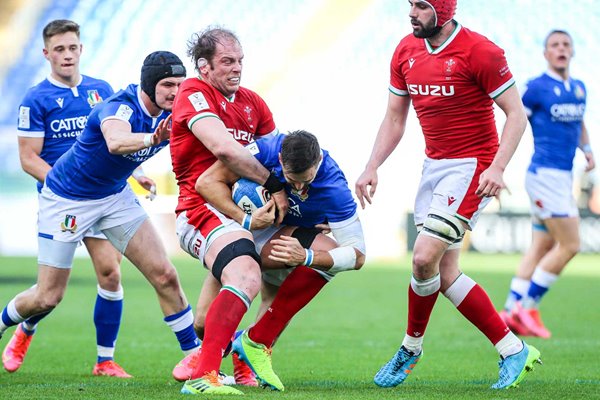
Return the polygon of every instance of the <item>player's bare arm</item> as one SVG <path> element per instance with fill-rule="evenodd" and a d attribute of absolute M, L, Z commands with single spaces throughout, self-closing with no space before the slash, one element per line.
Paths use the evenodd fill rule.
<path fill-rule="evenodd" d="M 586 166 L 585 171 L 588 172 L 595 168 L 595 161 L 593 153 L 591 149 L 590 140 L 587 129 L 585 124 L 582 120 L 582 130 L 581 134 L 579 147 L 583 152 L 586 159 Z"/>
<path fill-rule="evenodd" d="M 355 187 L 355 192 L 363 210 L 365 207 L 365 199 L 370 205 L 378 184 L 377 170 L 389 156 L 400 142 L 405 130 L 407 117 L 410 104 L 410 97 L 406 96 L 400 96 L 390 93 L 388 99 L 388 105 L 385 116 L 379 129 L 370 158 L 364 171 L 356 182 Z M 367 191 L 367 186 L 371 187 Z"/>
<path fill-rule="evenodd" d="M 225 126 L 222 121 L 216 118 L 204 118 L 197 121 L 193 124 L 191 129 L 194 134 L 204 145 L 209 150 L 232 171 L 238 175 L 249 179 L 262 185 L 266 182 L 270 174 L 268 170 L 263 166 L 240 144 L 228 133 Z M 277 224 L 280 224 L 287 211 L 289 205 L 286 192 L 282 190 L 277 193 L 271 193 L 278 212 Z"/>
<path fill-rule="evenodd" d="M 198 178 L 195 185 L 196 191 L 209 203 L 222 213 L 228 216 L 241 224 L 246 214 L 232 199 L 231 186 L 240 177 L 230 170 L 221 162 L 217 161 Z M 273 224 L 275 217 L 275 202 L 271 199 L 262 207 L 256 210 L 252 215 L 250 229 L 263 229 Z"/>
<path fill-rule="evenodd" d="M 25 172 L 33 177 L 40 182 L 43 183 L 48 172 L 52 167 L 40 157 L 44 142 L 44 138 L 32 137 L 24 137 L 18 136 L 19 156 L 22 168 Z"/>
<path fill-rule="evenodd" d="M 115 118 L 107 119 L 102 122 L 101 129 L 107 144 L 108 149 L 111 154 L 129 154 L 153 146 L 157 145 L 163 141 L 169 139 L 171 129 L 170 125 L 171 115 L 165 119 L 161 120 L 153 133 L 132 133 L 131 126 L 128 122 Z"/>
<path fill-rule="evenodd" d="M 336 242 L 337 246 L 333 248 L 313 248 L 313 257 L 311 267 L 317 269 L 331 272 L 335 274 L 339 272 L 351 270 L 358 270 L 363 266 L 366 259 L 364 237 L 361 224 L 358 218 L 353 217 L 340 223 L 335 223 L 331 229 Z M 283 235 L 278 238 L 270 241 L 271 248 L 268 258 L 273 261 L 280 262 L 289 266 L 295 266 L 303 264 L 306 260 L 306 249 L 303 248 L 296 238 L 289 236 Z"/>
<path fill-rule="evenodd" d="M 527 122 L 525 111 L 517 89 L 515 85 L 513 85 L 494 100 L 506 115 L 506 120 L 501 137 L 498 151 L 492 163 L 488 169 L 482 172 L 476 194 L 482 197 L 492 197 L 498 195 L 502 189 L 507 188 L 503 178 L 503 174 L 506 167 L 513 155 L 519 143 L 525 129 Z"/>

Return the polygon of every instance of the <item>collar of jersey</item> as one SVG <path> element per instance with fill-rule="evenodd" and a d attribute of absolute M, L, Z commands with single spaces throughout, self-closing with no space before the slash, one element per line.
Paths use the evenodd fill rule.
<path fill-rule="evenodd" d="M 51 84 L 60 88 L 69 89 L 73 91 L 76 96 L 77 94 L 77 87 L 81 84 L 83 79 L 83 75 L 80 74 L 80 78 L 76 85 L 72 87 L 65 84 L 55 79 L 50 75 L 46 78 Z"/>
<path fill-rule="evenodd" d="M 429 54 L 438 54 L 446 48 L 454 39 L 458 34 L 462 28 L 462 26 L 457 22 L 454 30 L 448 38 L 438 47 L 434 49 L 430 44 L 428 40 L 427 39 L 423 39 L 425 43 L 425 45 Z"/>
<path fill-rule="evenodd" d="M 570 77 L 565 80 L 559 75 L 553 71 L 552 72 L 549 68 L 546 72 L 546 76 L 547 75 L 554 80 L 555 80 L 564 84 L 565 84 L 571 81 L 571 79 Z"/>
<path fill-rule="evenodd" d="M 151 115 L 145 106 L 145 105 L 141 97 L 141 87 L 139 84 L 136 89 L 137 99 L 138 102 L 141 108 L 146 115 L 154 119 L 155 119 L 161 116 L 164 111 L 165 110 L 161 110 L 161 112 L 156 116 Z"/>
<path fill-rule="evenodd" d="M 222 95 L 224 97 L 227 102 L 232 103 L 235 101 L 235 92 L 231 97 L 227 97 L 225 96 L 213 86 L 207 83 L 210 86 L 216 91 Z M 196 77 L 201 81 L 203 81 L 204 80 L 200 77 Z"/>

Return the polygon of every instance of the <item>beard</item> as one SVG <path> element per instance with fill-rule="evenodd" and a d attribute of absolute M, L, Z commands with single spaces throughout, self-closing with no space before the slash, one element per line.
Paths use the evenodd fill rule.
<path fill-rule="evenodd" d="M 442 27 L 434 25 L 434 18 L 428 22 L 427 26 L 426 26 L 419 22 L 414 20 L 410 22 L 416 23 L 420 26 L 420 30 L 413 29 L 413 35 L 418 38 L 430 38 L 436 35 L 441 31 Z"/>

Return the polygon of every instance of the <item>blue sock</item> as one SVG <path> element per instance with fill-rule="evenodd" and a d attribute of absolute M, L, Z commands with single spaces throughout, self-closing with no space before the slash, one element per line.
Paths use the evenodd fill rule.
<path fill-rule="evenodd" d="M 532 281 L 529 288 L 527 296 L 532 299 L 533 299 L 536 304 L 538 304 L 543 296 L 547 292 L 549 288 L 547 287 L 541 286 L 536 283 Z"/>
<path fill-rule="evenodd" d="M 121 287 L 118 292 L 111 292 L 103 289 L 98 286 L 98 293 L 94 310 L 94 321 L 96 329 L 96 333 L 98 354 L 97 363 L 113 359 L 115 346 L 119 330 L 123 307 L 123 292 Z"/>
<path fill-rule="evenodd" d="M 175 334 L 180 345 L 182 351 L 187 354 L 200 346 L 200 342 L 193 328 L 193 314 L 190 304 L 185 309 L 175 314 L 165 317 L 164 320 L 169 326 Z"/>
<path fill-rule="evenodd" d="M 33 316 L 22 322 L 21 327 L 23 331 L 27 336 L 31 336 L 35 333 L 38 322 L 48 315 L 51 311 L 47 311 L 49 312 L 44 312 Z"/>
<path fill-rule="evenodd" d="M 3 310 L 0 319 L 0 337 L 7 328 L 13 326 L 17 325 L 26 319 L 24 318 L 17 312 L 15 304 L 15 299 L 13 298 L 7 305 Z"/>

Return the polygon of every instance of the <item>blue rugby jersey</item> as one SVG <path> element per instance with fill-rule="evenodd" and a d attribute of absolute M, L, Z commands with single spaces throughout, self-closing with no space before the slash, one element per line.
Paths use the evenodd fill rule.
<path fill-rule="evenodd" d="M 564 82 L 557 74 L 549 72 L 529 81 L 526 90 L 523 95 L 523 100 L 533 132 L 534 144 L 534 152 L 529 169 L 532 173 L 539 167 L 546 167 L 570 171 L 573 167 L 573 161 L 580 139 L 584 114 L 586 106 L 586 90 L 583 82 L 571 78 Z"/>
<path fill-rule="evenodd" d="M 19 136 L 44 138 L 44 143 L 40 154 L 41 158 L 52 167 L 57 159 L 71 147 L 85 127 L 88 115 L 96 105 L 114 93 L 110 85 L 105 81 L 83 75 L 80 83 L 74 87 L 70 87 L 49 77 L 28 90 L 19 108 L 18 128 Z M 41 189 L 41 183 L 37 182 L 39 192 Z"/>
<path fill-rule="evenodd" d="M 299 193 L 286 184 L 285 189 L 288 195 L 290 206 L 287 214 L 283 220 L 283 224 L 291 226 L 312 227 L 319 223 L 340 222 L 348 219 L 356 213 L 357 206 L 353 198 L 346 179 L 338 164 L 331 158 L 326 150 L 322 150 L 323 158 L 314 180 L 306 189 Z M 281 150 L 281 145 L 285 135 L 279 133 L 278 135 L 262 138 L 248 145 L 251 151 L 260 163 L 269 170 L 275 173 L 281 182 L 285 182 L 278 156 Z"/>
<path fill-rule="evenodd" d="M 157 117 L 152 117 L 146 109 L 141 100 L 139 85 L 130 84 L 125 90 L 120 91 L 95 107 L 89 116 L 86 127 L 75 143 L 64 155 L 59 158 L 47 176 L 46 183 L 55 194 L 65 198 L 79 200 L 100 199 L 121 192 L 127 184 L 127 179 L 140 164 L 150 158 L 167 145 L 169 141 L 164 141 L 158 145 L 143 149 L 131 154 L 119 155 L 109 153 L 106 142 L 100 128 L 103 121 L 110 118 L 120 119 L 129 123 L 133 133 L 152 133 L 160 121 L 166 118 L 171 113 L 163 112 Z"/>

